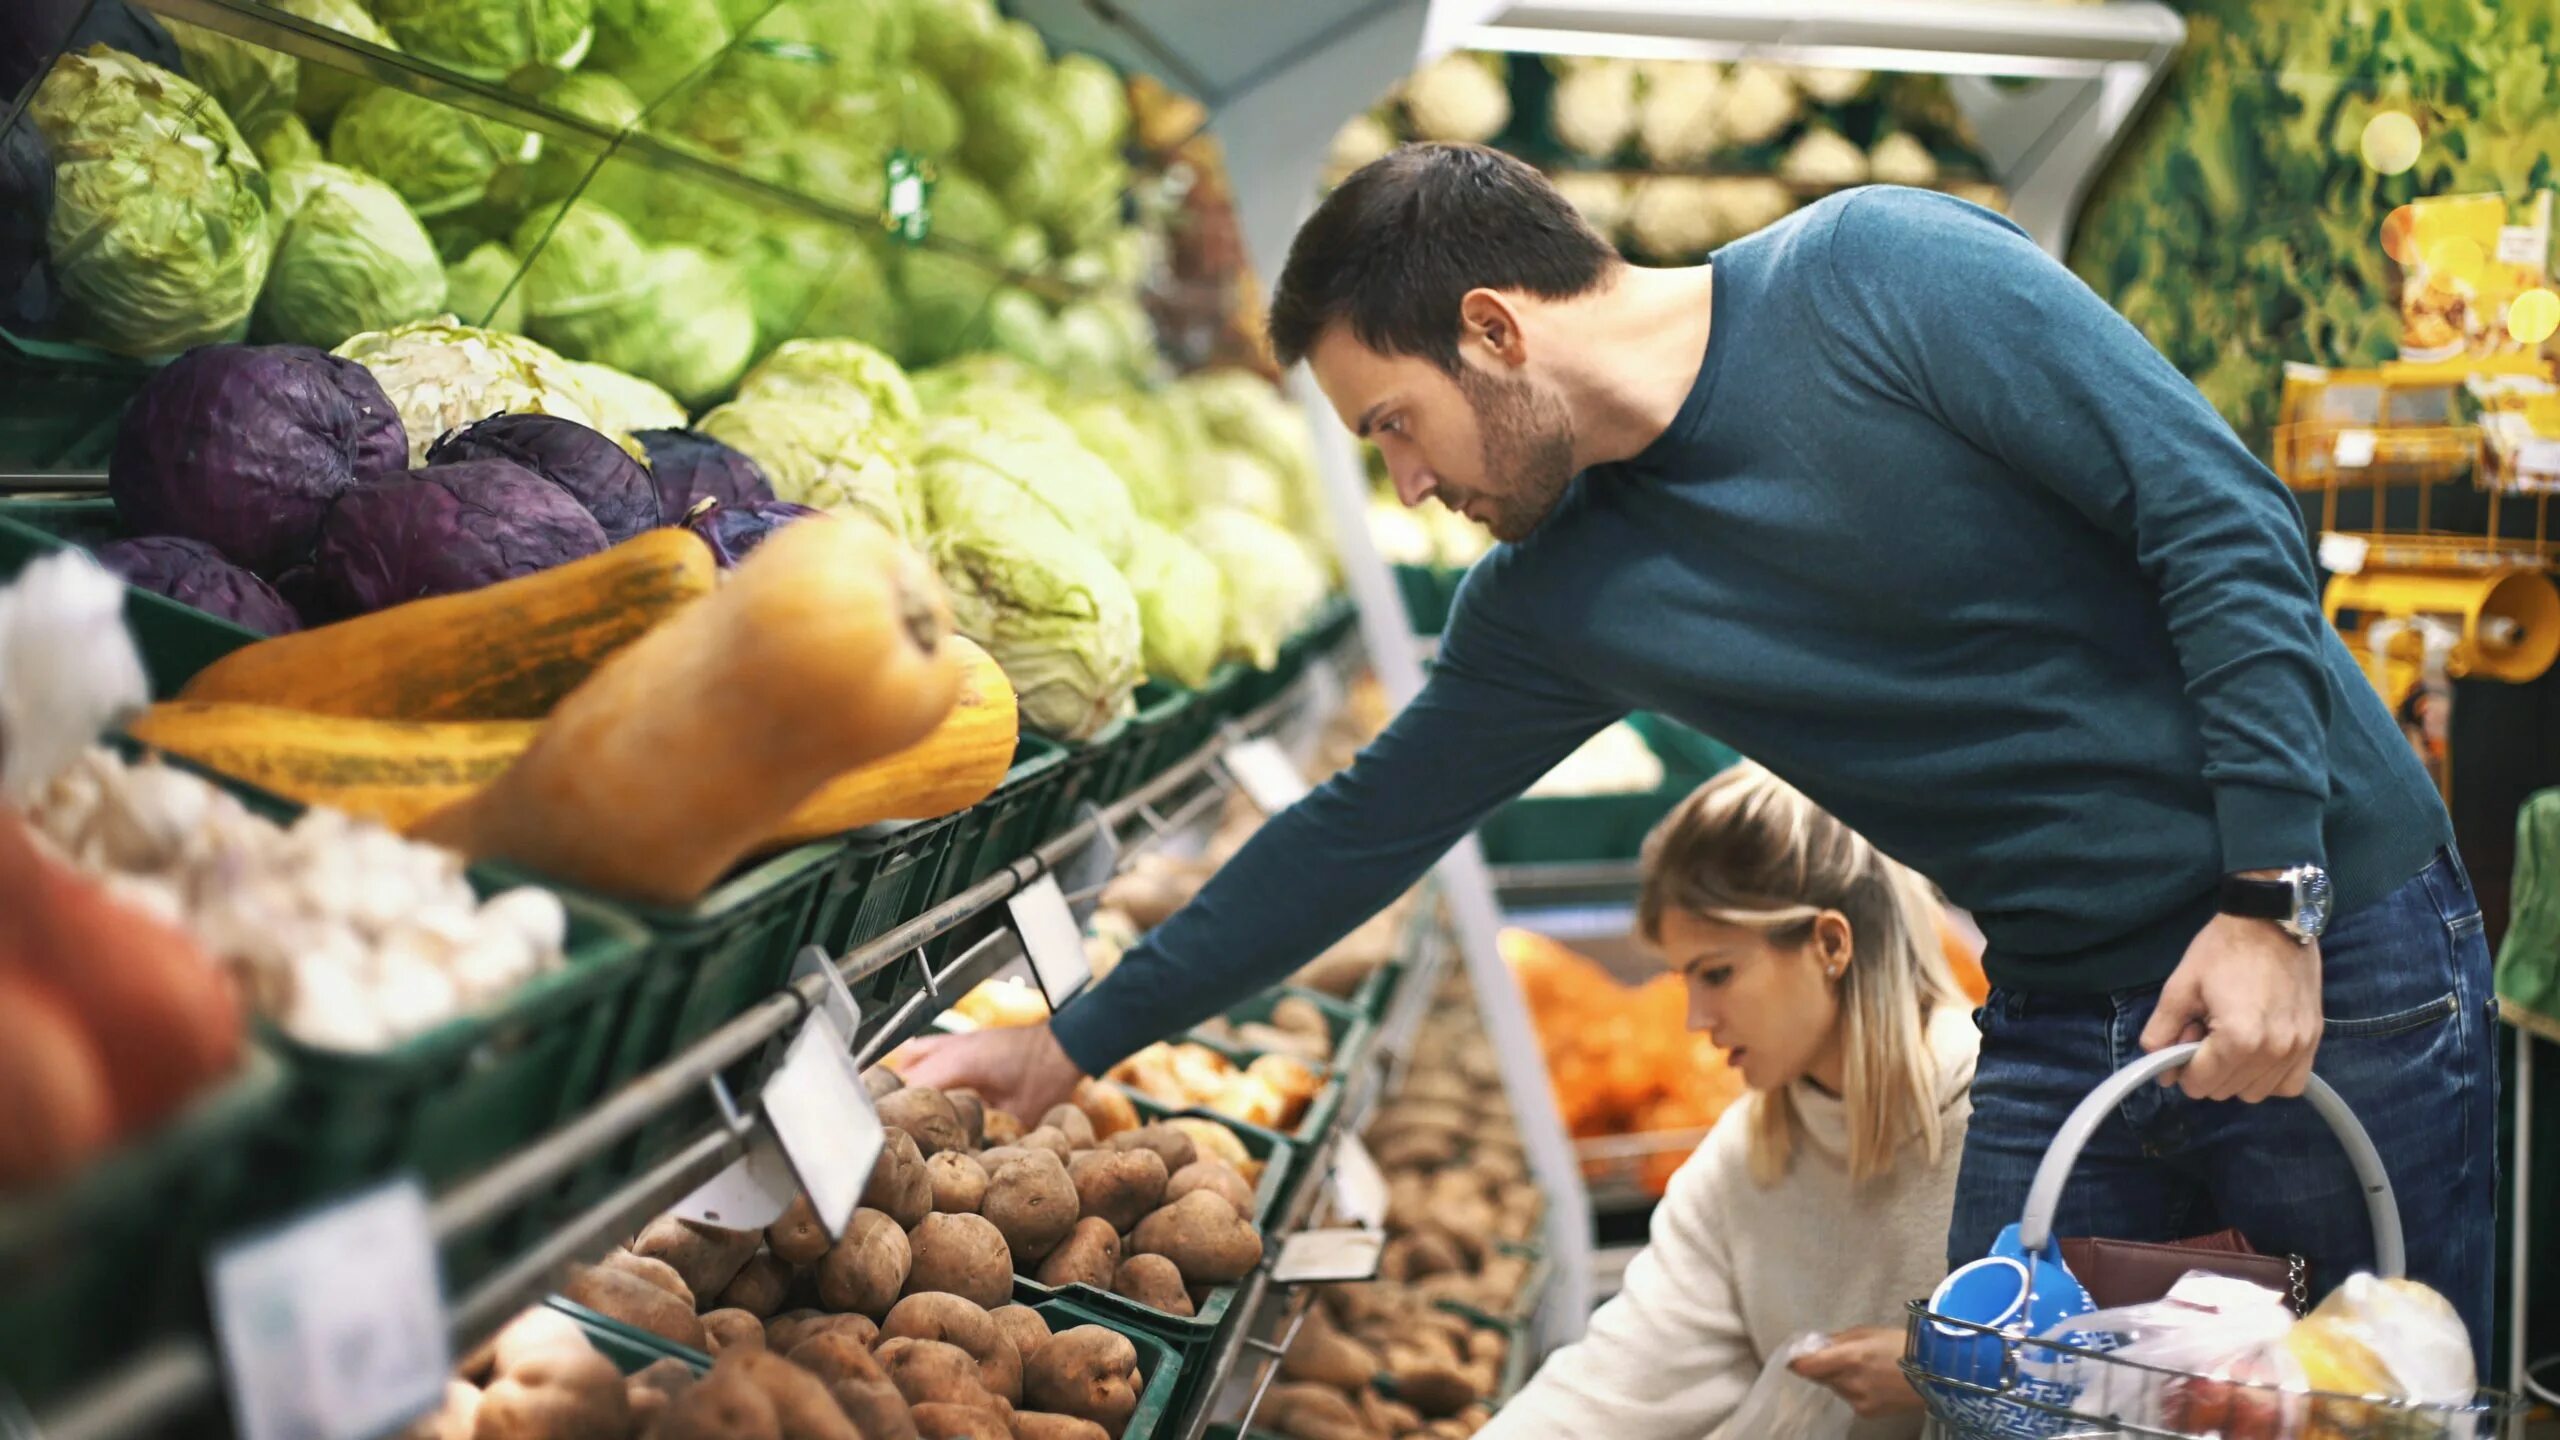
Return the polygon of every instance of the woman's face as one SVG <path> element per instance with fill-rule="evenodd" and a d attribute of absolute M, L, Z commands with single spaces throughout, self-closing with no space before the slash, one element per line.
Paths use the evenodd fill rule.
<path fill-rule="evenodd" d="M 1661 942 L 1665 963 L 1685 977 L 1688 999 L 1688 1026 L 1725 1050 L 1751 1090 L 1776 1091 L 1801 1078 L 1810 1078 L 1836 1094 L 1842 1086 L 1839 987 L 1826 968 L 1849 963 L 1848 925 L 1836 911 L 1817 918 L 1812 938 L 1794 947 L 1774 943 L 1766 933 L 1673 909 L 1663 916 Z"/>

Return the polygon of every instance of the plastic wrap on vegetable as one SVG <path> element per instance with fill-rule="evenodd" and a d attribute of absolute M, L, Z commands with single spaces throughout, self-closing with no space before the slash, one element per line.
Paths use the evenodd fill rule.
<path fill-rule="evenodd" d="M 799 519 L 826 513 L 815 508 L 786 501 L 746 501 L 727 505 L 716 498 L 706 497 L 696 502 L 683 521 L 685 528 L 704 538 L 720 568 L 731 569 L 775 531 Z"/>
<path fill-rule="evenodd" d="M 489 458 L 511 462 L 559 486 L 592 513 L 610 542 L 620 542 L 660 523 L 659 499 L 648 472 L 607 435 L 587 426 L 553 416 L 500 414 L 461 428 L 436 439 L 426 454 L 431 467 Z"/>
<path fill-rule="evenodd" d="M 634 436 L 645 449 L 653 484 L 659 496 L 661 523 L 681 523 L 703 499 L 715 499 L 730 505 L 774 501 L 773 490 L 755 461 L 737 449 L 694 431 L 678 428 L 642 429 Z"/>
<path fill-rule="evenodd" d="M 108 724 L 147 701 L 148 691 L 140 660 L 122 620 L 124 586 L 86 554 L 76 551 L 48 556 L 29 565 L 0 594 L 0 798 L 20 805 L 76 759 Z"/>
<path fill-rule="evenodd" d="M 271 636 L 301 628 L 297 614 L 264 579 L 226 559 L 217 549 L 203 542 L 176 536 L 148 536 L 107 542 L 94 551 L 100 563 L 128 583 Z"/>
<path fill-rule="evenodd" d="M 599 552 L 607 547 L 606 535 L 594 517 L 563 488 L 510 461 L 480 458 L 367 481 L 342 495 L 323 526 L 314 564 L 320 591 L 336 617 L 363 614 L 411 599 L 466 591 Z"/>

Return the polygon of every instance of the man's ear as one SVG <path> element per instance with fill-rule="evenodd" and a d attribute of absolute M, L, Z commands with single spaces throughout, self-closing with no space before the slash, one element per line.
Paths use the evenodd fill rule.
<path fill-rule="evenodd" d="M 1462 296 L 1460 348 L 1462 355 L 1506 369 L 1517 369 L 1526 363 L 1526 343 L 1519 316 L 1510 298 L 1491 288 L 1476 288 Z"/>

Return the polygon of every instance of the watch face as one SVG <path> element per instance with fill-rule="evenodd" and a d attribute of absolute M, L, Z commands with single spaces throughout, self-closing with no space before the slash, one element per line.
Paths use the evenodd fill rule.
<path fill-rule="evenodd" d="M 2332 884 L 2326 872 L 2315 867 L 2306 866 L 2292 873 L 2295 896 L 2295 910 L 2292 928 L 2302 935 L 2316 938 L 2324 932 L 2332 904 Z"/>

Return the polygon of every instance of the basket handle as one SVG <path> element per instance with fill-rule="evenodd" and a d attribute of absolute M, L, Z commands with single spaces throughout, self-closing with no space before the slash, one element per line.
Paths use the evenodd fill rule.
<path fill-rule="evenodd" d="M 2184 1043 L 2146 1055 L 2103 1081 L 2068 1117 L 2053 1140 L 2031 1184 L 2020 1228 L 2020 1241 L 2029 1255 L 2045 1251 L 2052 1239 L 2052 1225 L 2065 1184 L 2083 1148 L 2109 1113 L 2144 1083 L 2192 1059 L 2203 1047 L 2198 1043 Z M 2304 1096 L 2328 1123 L 2345 1149 L 2365 1193 L 2374 1236 L 2377 1272 L 2385 1278 L 2403 1278 L 2406 1264 L 2403 1230 L 2390 1179 L 2369 1135 L 2341 1097 L 2316 1074 L 2310 1077 Z"/>

